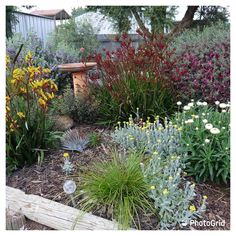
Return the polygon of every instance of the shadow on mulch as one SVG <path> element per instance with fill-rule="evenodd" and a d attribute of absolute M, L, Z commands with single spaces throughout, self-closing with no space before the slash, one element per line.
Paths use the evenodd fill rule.
<path fill-rule="evenodd" d="M 70 200 L 63 191 L 63 184 L 66 178 L 62 170 L 64 150 L 51 150 L 46 156 L 43 165 L 39 166 L 37 164 L 15 171 L 11 176 L 7 177 L 6 185 L 20 189 L 27 194 L 31 194 L 38 195 L 43 197 L 63 204 L 70 205 Z M 222 186 L 211 183 L 206 183 L 202 184 L 196 184 L 195 190 L 197 194 L 195 204 L 197 206 L 199 205 L 203 195 L 208 195 L 207 204 L 207 209 L 204 216 L 204 221 L 211 221 L 213 224 L 217 222 L 225 222 L 225 224 L 212 226 L 202 225 L 191 225 L 190 229 L 197 230 L 230 230 L 230 190 L 229 186 Z M 92 163 L 109 159 L 108 153 L 113 144 L 109 135 L 110 131 L 93 126 L 79 126 L 80 131 L 86 135 L 94 131 L 102 134 L 102 142 L 99 147 L 86 149 L 83 153 L 73 152 L 68 152 L 70 155 L 70 159 L 74 165 L 74 176 L 70 176 L 76 181 L 79 181 L 78 174 L 89 169 Z M 142 229 L 147 230 L 157 230 L 157 220 L 151 216 L 141 216 Z M 49 230 L 50 228 L 29 220 L 28 219 L 24 229 L 33 230 Z M 93 214 L 104 217 L 105 215 L 98 211 Z"/>

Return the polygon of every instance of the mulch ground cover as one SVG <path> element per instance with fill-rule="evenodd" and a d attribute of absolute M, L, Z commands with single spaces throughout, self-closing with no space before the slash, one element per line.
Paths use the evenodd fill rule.
<path fill-rule="evenodd" d="M 11 176 L 7 177 L 7 185 L 21 190 L 28 194 L 38 195 L 48 199 L 68 205 L 71 205 L 70 200 L 67 195 L 63 191 L 63 184 L 66 178 L 65 174 L 62 170 L 63 160 L 63 153 L 66 151 L 62 150 L 52 150 L 48 152 L 41 166 L 35 164 L 31 166 L 15 171 Z M 208 195 L 207 204 L 207 208 L 203 220 L 216 222 L 217 221 L 226 222 L 222 225 L 212 226 L 203 226 L 191 225 L 190 229 L 201 230 L 230 230 L 230 190 L 229 186 L 219 185 L 212 183 L 196 183 L 195 189 L 197 194 L 196 199 L 196 204 L 198 206 L 202 195 Z M 100 133 L 102 138 L 102 142 L 98 147 L 86 149 L 83 153 L 73 152 L 69 152 L 70 156 L 70 159 L 74 165 L 74 175 L 70 177 L 77 181 L 80 173 L 88 170 L 94 162 L 104 161 L 109 159 L 109 150 L 112 148 L 113 144 L 109 135 L 110 131 L 109 129 L 104 129 L 94 126 L 87 126 L 83 125 L 78 127 L 81 133 L 85 135 L 94 131 Z M 141 217 L 141 228 L 144 230 L 156 230 L 158 226 L 157 219 L 150 213 Z M 33 230 L 49 230 L 50 228 L 29 220 L 28 219 L 24 229 Z M 107 215 L 105 209 L 98 210 L 94 210 L 93 214 L 110 219 L 111 219 L 111 215 Z"/>

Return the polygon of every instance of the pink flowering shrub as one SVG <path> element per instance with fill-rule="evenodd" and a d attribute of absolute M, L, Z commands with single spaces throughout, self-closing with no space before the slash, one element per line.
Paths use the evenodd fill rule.
<path fill-rule="evenodd" d="M 218 26 L 213 26 L 203 32 L 199 32 L 191 37 L 186 38 L 186 34 L 182 36 L 182 44 L 174 45 L 177 48 L 176 53 L 176 58 L 179 65 L 175 68 L 176 74 L 176 78 L 175 78 L 177 90 L 182 91 L 181 95 L 183 100 L 190 99 L 203 100 L 212 103 L 217 100 L 222 101 L 230 100 L 230 42 L 229 31 L 226 27 L 222 28 L 222 25 Z"/>

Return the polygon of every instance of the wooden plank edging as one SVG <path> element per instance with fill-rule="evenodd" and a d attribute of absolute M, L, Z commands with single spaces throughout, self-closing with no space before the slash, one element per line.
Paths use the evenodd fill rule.
<path fill-rule="evenodd" d="M 22 213 L 28 218 L 34 221 L 52 228 L 59 230 L 70 230 L 74 227 L 75 230 L 114 230 L 118 229 L 117 223 L 108 220 L 88 213 L 85 213 L 77 209 L 44 198 L 39 196 L 29 194 L 29 196 L 22 191 L 8 186 L 6 188 L 6 207 L 11 210 L 17 211 Z M 81 216 L 77 222 L 76 220 L 77 216 Z"/>

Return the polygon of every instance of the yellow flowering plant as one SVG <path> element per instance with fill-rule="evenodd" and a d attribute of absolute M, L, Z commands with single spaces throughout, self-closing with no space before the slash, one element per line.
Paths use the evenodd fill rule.
<path fill-rule="evenodd" d="M 6 121 L 6 136 L 7 151 L 6 155 L 7 161 L 7 171 L 10 172 L 13 168 L 22 166 L 26 164 L 30 164 L 34 162 L 36 157 L 36 152 L 33 150 L 44 149 L 51 145 L 52 135 L 51 129 L 53 124 L 48 118 L 48 114 L 47 114 L 50 103 L 55 97 L 55 93 L 58 89 L 56 84 L 49 78 L 50 73 L 49 69 L 34 65 L 33 56 L 30 51 L 25 57 L 25 62 L 19 67 L 15 68 L 15 63 L 10 61 L 10 58 L 7 54 L 6 61 Z"/>

